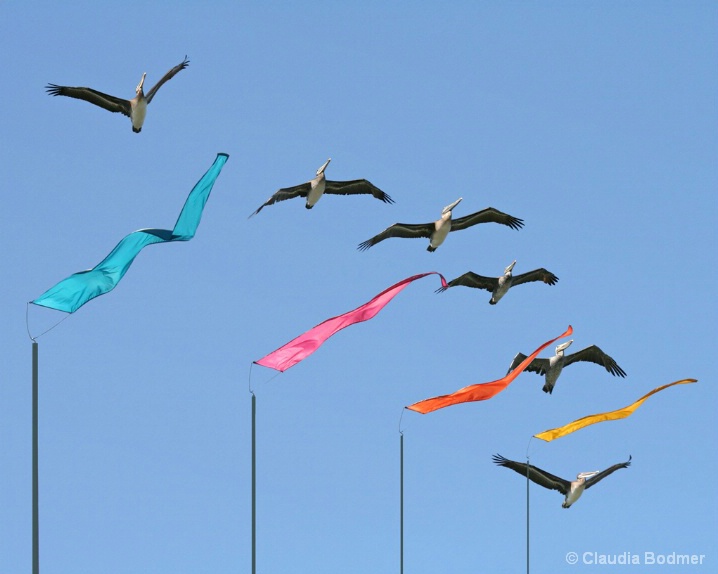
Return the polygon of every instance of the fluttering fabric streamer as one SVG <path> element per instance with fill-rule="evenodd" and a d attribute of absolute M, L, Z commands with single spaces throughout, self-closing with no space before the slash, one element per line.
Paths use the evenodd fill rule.
<path fill-rule="evenodd" d="M 108 256 L 94 268 L 73 274 L 45 292 L 31 303 L 69 313 L 73 313 L 89 301 L 112 290 L 123 277 L 140 251 L 147 245 L 176 241 L 187 241 L 193 238 L 199 225 L 204 207 L 214 184 L 228 158 L 227 154 L 219 153 L 211 167 L 196 184 L 190 193 L 176 222 L 173 230 L 157 229 L 144 229 L 133 232 L 120 241 Z"/>
<path fill-rule="evenodd" d="M 463 388 L 451 394 L 429 398 L 406 407 L 408 409 L 422 414 L 426 414 L 445 407 L 467 402 L 480 401 L 490 399 L 505 389 L 538 355 L 544 349 L 557 340 L 571 335 L 574 331 L 570 325 L 568 329 L 561 335 L 543 344 L 506 376 L 496 381 L 471 385 Z"/>
<path fill-rule="evenodd" d="M 547 442 L 570 434 L 587 426 L 601 422 L 617 420 L 627 418 L 651 396 L 673 385 L 693 383 L 698 381 L 695 379 L 683 379 L 657 388 L 648 393 L 627 407 L 613 411 L 591 415 L 576 420 L 561 427 L 545 431 L 533 436 Z"/>
<path fill-rule="evenodd" d="M 388 288 L 363 305 L 353 310 L 338 316 L 328 319 L 269 354 L 253 363 L 283 372 L 312 354 L 329 338 L 340 330 L 353 324 L 371 319 L 400 292 L 413 281 L 434 274 L 439 275 L 443 287 L 448 286 L 445 279 L 439 272 L 430 272 L 413 276 L 405 279 Z"/>

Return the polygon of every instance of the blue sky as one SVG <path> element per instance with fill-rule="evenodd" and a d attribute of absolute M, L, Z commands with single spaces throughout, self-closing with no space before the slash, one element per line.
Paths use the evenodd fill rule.
<path fill-rule="evenodd" d="M 92 301 L 40 339 L 40 454 L 41 570 L 46 573 L 186 573 L 250 571 L 250 385 L 257 397 L 258 572 L 391 572 L 399 570 L 399 427 L 403 406 L 503 375 L 517 351 L 527 353 L 573 324 L 574 351 L 596 343 L 629 374 L 622 380 L 591 364 L 571 365 L 548 397 L 538 376 L 526 372 L 495 399 L 401 418 L 405 444 L 405 572 L 521 572 L 525 566 L 526 493 L 523 478 L 490 462 L 492 453 L 530 462 L 564 478 L 633 458 L 633 464 L 594 487 L 570 510 L 561 509 L 562 495 L 531 485 L 531 568 L 558 573 L 611 569 L 583 563 L 583 554 L 705 554 L 704 565 L 661 568 L 667 572 L 714 572 L 717 496 L 709 481 L 716 472 L 716 199 L 718 179 L 718 7 L 712 2 L 598 3 L 343 3 L 187 3 L 180 7 L 131 2 L 122 10 L 95 3 L 3 3 L 0 9 L 1 80 L 5 90 L 0 168 L 3 175 L 0 406 L 0 573 L 31 570 L 31 343 L 26 330 L 26 303 L 68 275 L 96 265 L 126 233 L 145 227 L 171 228 L 189 191 L 220 151 L 230 154 L 192 242 L 147 247 L 114 292 Z M 311 357 L 279 376 L 251 363 L 328 317 L 349 311 L 406 276 L 437 270 L 449 280 L 468 271 L 497 276 L 515 258 L 517 273 L 544 266 L 561 278 L 556 286 L 521 285 L 493 307 L 486 292 L 457 287 L 437 296 L 435 275 L 410 285 L 375 319 L 340 332 Z M 522 231 L 486 224 L 453 234 L 434 254 L 426 253 L 426 240 L 388 240 L 361 254 L 355 246 L 395 222 L 428 222 L 460 195 L 457 217 L 491 206 L 525 220 Z M 128 99 L 144 71 L 150 86 L 187 54 L 191 65 L 157 92 L 141 134 L 132 133 L 129 119 L 79 101 L 45 95 L 46 83 L 85 86 Z M 299 199 L 276 204 L 247 219 L 276 189 L 307 181 L 329 156 L 329 179 L 366 178 L 397 200 L 392 206 L 367 197 L 325 197 L 309 212 Z M 584 415 L 625 406 L 653 388 L 688 376 L 700 381 L 657 394 L 628 420 L 591 427 L 547 445 L 530 436 Z M 34 336 L 64 316 L 32 305 L 27 316 Z M 654 572 L 655 566 L 640 564 L 630 572 Z M 574 551 L 580 563 L 568 565 L 564 556 Z"/>

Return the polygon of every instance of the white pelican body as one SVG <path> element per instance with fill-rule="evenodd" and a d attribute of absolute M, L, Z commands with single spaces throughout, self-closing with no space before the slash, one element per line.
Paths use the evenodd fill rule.
<path fill-rule="evenodd" d="M 525 371 L 534 372 L 540 375 L 545 375 L 545 383 L 542 390 L 550 395 L 564 367 L 579 361 L 591 362 L 603 366 L 611 375 L 625 377 L 626 373 L 614 360 L 595 345 L 586 348 L 570 355 L 564 357 L 564 350 L 573 343 L 573 339 L 557 346 L 555 350 L 556 354 L 548 359 L 536 358 L 526 367 Z M 517 353 L 510 366 L 508 372 L 510 372 L 528 357 L 522 353 Z"/>
<path fill-rule="evenodd" d="M 307 199 L 305 205 L 306 209 L 311 209 L 319 200 L 324 193 L 326 188 L 326 181 L 325 170 L 331 160 L 331 157 L 316 171 L 316 177 L 309 182 L 310 186 L 310 189 L 307 194 Z"/>
<path fill-rule="evenodd" d="M 532 465 L 509 460 L 497 454 L 492 456 L 495 464 L 509 468 L 526 478 L 548 489 L 556 490 L 565 495 L 562 507 L 567 509 L 580 498 L 583 492 L 607 476 L 619 469 L 631 466 L 631 456 L 627 462 L 615 464 L 603 471 L 582 472 L 578 474 L 576 481 L 569 481 L 556 476 Z"/>
<path fill-rule="evenodd" d="M 169 70 L 149 92 L 145 95 L 143 88 L 146 76 L 145 72 L 136 88 L 136 97 L 130 100 L 121 99 L 86 87 L 71 87 L 48 84 L 46 88 L 49 94 L 55 96 L 61 95 L 84 100 L 109 111 L 122 113 L 130 118 L 133 132 L 138 133 L 142 130 L 146 115 L 147 107 L 161 86 L 179 72 L 189 66 L 189 61 L 186 57 L 181 63 Z"/>
<path fill-rule="evenodd" d="M 512 285 L 513 279 L 512 270 L 516 263 L 515 259 L 510 265 L 506 267 L 503 275 L 497 279 L 496 287 L 492 293 L 492 296 L 490 300 L 490 304 L 493 305 L 497 304 L 500 299 L 508 292 Z"/>
<path fill-rule="evenodd" d="M 332 181 L 326 179 L 325 170 L 331 161 L 330 157 L 316 172 L 316 177 L 308 182 L 296 186 L 280 189 L 276 192 L 253 213 L 249 217 L 257 214 L 265 207 L 274 203 L 298 197 L 306 197 L 305 207 L 310 210 L 324 194 L 348 195 L 369 194 L 386 203 L 395 203 L 391 197 L 365 179 L 346 181 Z"/>
<path fill-rule="evenodd" d="M 586 479 L 590 478 L 598 474 L 600 471 L 594 471 L 590 472 L 585 472 L 577 474 L 577 480 L 571 481 L 569 489 L 565 496 L 565 500 L 562 504 L 562 508 L 568 508 L 580 498 L 584 491 L 586 486 Z"/>
<path fill-rule="evenodd" d="M 546 371 L 544 388 L 542 390 L 551 394 L 554 387 L 563 369 L 565 357 L 565 349 L 572 344 L 573 340 L 567 342 L 557 346 L 555 350 L 555 355 L 548 359 L 548 368 Z"/>
<path fill-rule="evenodd" d="M 130 117 L 133 128 L 133 132 L 139 133 L 141 130 L 145 120 L 147 109 L 147 101 L 145 97 L 138 97 L 131 100 L 131 106 Z M 143 76 L 143 83 L 144 81 L 144 74 Z"/>
<path fill-rule="evenodd" d="M 434 222 L 434 231 L 430 237 L 430 242 L 427 251 L 432 252 L 436 250 L 444 241 L 451 230 L 452 224 L 452 210 L 463 200 L 460 198 L 444 208 L 440 219 Z"/>
<path fill-rule="evenodd" d="M 452 210 L 463 200 L 460 198 L 444 208 L 440 219 L 431 223 L 415 224 L 396 223 L 390 226 L 380 233 L 358 245 L 360 252 L 365 250 L 390 237 L 409 238 L 429 238 L 430 241 L 426 251 L 433 252 L 442 244 L 450 232 L 462 230 L 477 224 L 493 222 L 502 224 L 518 230 L 523 226 L 523 220 L 509 215 L 490 207 L 467 216 L 452 220 Z"/>

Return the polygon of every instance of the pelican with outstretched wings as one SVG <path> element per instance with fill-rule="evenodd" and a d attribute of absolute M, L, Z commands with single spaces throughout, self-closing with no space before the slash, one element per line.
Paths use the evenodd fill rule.
<path fill-rule="evenodd" d="M 564 367 L 580 361 L 591 362 L 602 366 L 613 376 L 626 377 L 625 371 L 618 365 L 614 359 L 605 353 L 598 346 L 593 345 L 570 355 L 565 355 L 564 352 L 574 341 L 570 340 L 557 346 L 553 358 L 535 358 L 524 370 L 545 376 L 545 383 L 542 390 L 547 393 L 551 394 L 558 378 Z M 514 358 L 508 370 L 509 373 L 528 357 L 519 351 Z"/>
<path fill-rule="evenodd" d="M 449 282 L 445 287 L 443 286 L 436 290 L 437 293 L 442 292 L 450 287 L 459 286 L 463 286 L 487 290 L 493 294 L 489 302 L 493 306 L 508 292 L 511 287 L 530 282 L 541 282 L 551 285 L 555 285 L 558 281 L 558 277 L 544 268 L 537 269 L 529 272 L 517 275 L 513 275 L 512 271 L 516 263 L 515 259 L 510 265 L 506 267 L 503 275 L 497 278 L 493 277 L 485 277 L 477 274 L 470 271 Z"/>
<path fill-rule="evenodd" d="M 419 224 L 412 224 L 396 223 L 390 226 L 380 233 L 358 245 L 359 251 L 364 251 L 384 240 L 391 237 L 408 238 L 429 238 L 430 242 L 427 251 L 433 252 L 444 242 L 449 232 L 462 230 L 477 224 L 494 222 L 508 226 L 514 229 L 520 229 L 523 225 L 523 220 L 499 211 L 490 207 L 475 213 L 456 219 L 452 219 L 452 210 L 463 200 L 460 198 L 444 208 L 440 219 L 431 223 Z"/>
<path fill-rule="evenodd" d="M 66 96 L 87 101 L 111 112 L 120 112 L 131 119 L 133 132 L 139 133 L 142 129 L 146 114 L 147 106 L 152 100 L 161 86 L 190 64 L 186 56 L 184 60 L 179 64 L 171 69 L 145 94 L 143 88 L 147 73 L 143 73 L 142 77 L 136 88 L 136 96 L 130 100 L 121 99 L 86 87 L 71 87 L 48 84 L 46 88 L 48 94 L 55 96 Z"/>
<path fill-rule="evenodd" d="M 617 470 L 630 466 L 632 457 L 625 462 L 616 464 L 602 471 L 583 472 L 578 474 L 575 481 L 565 480 L 530 464 L 512 461 L 496 453 L 492 458 L 495 464 L 511 469 L 534 482 L 547 489 L 556 490 L 565 495 L 562 507 L 567 509 L 579 499 L 583 492 Z"/>
<path fill-rule="evenodd" d="M 280 201 L 301 197 L 306 197 L 305 207 L 310 210 L 319 200 L 323 194 L 348 195 L 368 194 L 386 203 L 395 203 L 391 197 L 366 179 L 361 179 L 346 181 L 332 181 L 326 179 L 325 171 L 332 158 L 329 158 L 316 172 L 316 177 L 309 181 L 299 185 L 287 188 L 282 188 L 277 191 L 253 213 L 249 217 L 257 214 L 265 207 Z"/>

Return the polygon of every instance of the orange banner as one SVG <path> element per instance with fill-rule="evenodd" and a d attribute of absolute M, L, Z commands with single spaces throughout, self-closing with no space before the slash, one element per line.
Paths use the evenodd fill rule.
<path fill-rule="evenodd" d="M 561 427 L 545 431 L 533 436 L 548 442 L 567 435 L 583 428 L 587 426 L 601 422 L 623 419 L 629 416 L 651 396 L 673 385 L 693 383 L 698 381 L 695 379 L 683 379 L 657 388 L 653 390 L 628 406 L 614 411 L 591 415 L 576 420 Z"/>
<path fill-rule="evenodd" d="M 544 349 L 559 339 L 569 336 L 574 332 L 570 324 L 567 330 L 561 335 L 543 344 L 506 376 L 498 380 L 486 383 L 475 384 L 461 389 L 451 394 L 429 398 L 406 407 L 407 409 L 424 414 L 449 406 L 467 402 L 486 400 L 491 398 L 506 388 L 538 355 Z"/>

